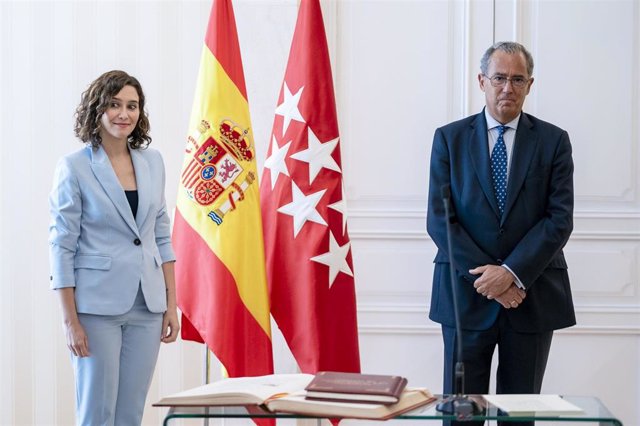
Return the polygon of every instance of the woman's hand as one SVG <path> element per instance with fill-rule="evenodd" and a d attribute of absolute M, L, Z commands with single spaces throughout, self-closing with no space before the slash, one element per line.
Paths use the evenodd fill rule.
<path fill-rule="evenodd" d="M 177 339 L 180 326 L 178 319 L 176 303 L 174 261 L 162 263 L 163 273 L 166 287 L 167 309 L 163 316 L 162 332 L 161 341 L 164 343 L 169 343 L 173 342 Z"/>
<path fill-rule="evenodd" d="M 67 346 L 74 355 L 80 357 L 86 357 L 90 356 L 88 341 L 85 331 L 80 322 L 76 320 L 69 323 L 65 322 L 64 324 Z"/>
<path fill-rule="evenodd" d="M 88 338 L 84 329 L 79 320 L 77 313 L 74 294 L 76 290 L 72 287 L 66 287 L 57 290 L 62 310 L 63 322 L 67 346 L 74 355 L 80 357 L 86 357 L 90 356 Z"/>
<path fill-rule="evenodd" d="M 173 309 L 169 308 L 163 315 L 162 332 L 161 341 L 164 343 L 170 343 L 176 341 L 180 329 L 180 325 L 178 319 L 177 311 L 174 307 Z"/>

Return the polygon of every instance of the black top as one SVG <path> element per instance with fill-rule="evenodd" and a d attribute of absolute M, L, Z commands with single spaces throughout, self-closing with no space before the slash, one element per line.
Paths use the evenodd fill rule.
<path fill-rule="evenodd" d="M 138 206 L 138 191 L 136 190 L 126 190 L 124 191 L 132 211 L 134 218 L 136 217 Z"/>

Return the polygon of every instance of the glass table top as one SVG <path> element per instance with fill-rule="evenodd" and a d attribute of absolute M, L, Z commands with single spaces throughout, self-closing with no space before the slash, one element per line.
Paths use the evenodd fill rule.
<path fill-rule="evenodd" d="M 486 402 L 483 397 L 479 396 L 469 396 L 483 409 L 480 413 L 466 419 L 469 420 L 500 420 L 506 422 L 529 420 L 534 420 L 538 422 L 550 421 L 577 422 L 598 422 L 602 425 L 622 426 L 622 422 L 611 413 L 598 398 L 590 396 L 563 396 L 564 399 L 581 408 L 583 413 L 557 416 L 509 416 Z M 208 407 L 170 407 L 163 424 L 168 425 L 170 420 L 175 419 L 200 418 L 271 418 L 286 419 L 307 418 L 316 419 L 322 417 L 270 412 L 260 406 L 212 406 Z M 455 419 L 453 415 L 444 414 L 436 410 L 436 404 L 444 399 L 442 395 L 437 395 L 438 400 L 401 415 L 394 417 L 394 420 L 432 420 Z"/>

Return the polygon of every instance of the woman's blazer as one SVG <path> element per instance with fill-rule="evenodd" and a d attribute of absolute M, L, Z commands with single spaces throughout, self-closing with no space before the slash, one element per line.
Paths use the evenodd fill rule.
<path fill-rule="evenodd" d="M 140 284 L 149 310 L 157 313 L 166 311 L 166 289 L 161 264 L 176 260 L 170 241 L 170 223 L 164 195 L 165 177 L 164 165 L 160 153 L 150 148 L 130 150 L 136 178 L 139 201 L 136 218 L 134 218 L 124 191 L 103 148 L 87 147 L 62 158 L 58 163 L 49 200 L 51 217 L 49 232 L 51 275 L 50 288 L 74 287 L 77 312 L 104 315 L 116 315 L 125 313 L 132 307 Z"/>

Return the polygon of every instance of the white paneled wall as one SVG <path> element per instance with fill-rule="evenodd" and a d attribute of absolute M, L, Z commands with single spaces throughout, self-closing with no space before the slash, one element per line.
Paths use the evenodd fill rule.
<path fill-rule="evenodd" d="M 336 88 L 356 280 L 363 371 L 404 374 L 414 384 L 441 391 L 442 345 L 438 326 L 427 319 L 434 248 L 425 231 L 427 171 L 432 134 L 437 126 L 480 110 L 484 102 L 476 80 L 480 55 L 493 40 L 515 39 L 529 46 L 536 60 L 535 83 L 525 109 L 568 130 L 574 146 L 576 199 L 575 230 L 567 249 L 579 325 L 556 334 L 544 386 L 545 393 L 596 394 L 628 425 L 640 425 L 640 224 L 640 3 L 633 0 L 323 0 Z M 68 425 L 73 423 L 73 378 L 56 299 L 48 288 L 47 199 L 56 158 L 81 146 L 73 137 L 73 114 L 81 93 L 96 76 L 109 69 L 124 69 L 138 77 L 146 91 L 155 147 L 163 153 L 168 173 L 167 200 L 173 208 L 183 147 L 210 1 L 117 1 L 95 0 L 53 1 L 4 1 L 0 8 L 0 425 Z M 297 13 L 297 0 L 234 0 L 260 167 L 264 158 Z M 202 383 L 202 348 L 189 341 L 163 346 L 148 400 Z M 280 373 L 296 368 L 279 336 L 275 336 L 276 366 Z M 165 411 L 148 407 L 143 424 L 159 425 Z"/>

